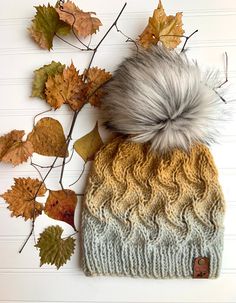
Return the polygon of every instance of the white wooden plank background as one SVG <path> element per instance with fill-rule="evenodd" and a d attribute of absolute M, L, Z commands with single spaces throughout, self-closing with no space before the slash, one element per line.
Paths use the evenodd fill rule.
<path fill-rule="evenodd" d="M 9 302 L 121 302 L 236 302 L 236 156 L 236 118 L 223 129 L 220 144 L 212 146 L 212 151 L 219 170 L 220 179 L 225 195 L 227 203 L 225 222 L 225 244 L 222 273 L 221 277 L 215 280 L 160 280 L 104 277 L 96 278 L 85 277 L 79 267 L 79 255 L 77 251 L 68 264 L 58 271 L 50 266 L 39 267 L 38 253 L 33 247 L 33 240 L 30 241 L 21 255 L 17 252 L 30 230 L 30 223 L 18 218 L 11 218 L 3 200 L 0 200 L 0 302 Z M 72 60 L 79 69 L 85 68 L 89 61 L 90 54 L 80 53 L 59 41 L 55 42 L 54 50 L 50 53 L 39 49 L 30 39 L 26 30 L 34 13 L 33 5 L 48 4 L 43 0 L 0 0 L 0 135 L 15 128 L 30 131 L 32 127 L 32 116 L 48 108 L 44 102 L 30 98 L 32 75 L 33 70 L 54 60 L 69 64 Z M 196 29 L 200 32 L 189 41 L 189 56 L 196 58 L 203 67 L 211 66 L 218 67 L 223 73 L 224 61 L 223 53 L 227 51 L 229 58 L 229 77 L 233 87 L 236 83 L 236 0 L 183 0 L 179 1 L 163 0 L 163 4 L 169 14 L 183 10 L 186 35 Z M 128 5 L 119 22 L 120 29 L 133 38 L 140 34 L 153 10 L 157 4 L 157 0 L 128 0 Z M 129 45 L 125 44 L 124 38 L 113 30 L 100 49 L 95 58 L 94 64 L 112 71 L 129 52 Z M 78 0 L 81 8 L 88 11 L 95 11 L 104 24 L 99 35 L 92 40 L 95 44 L 115 18 L 124 3 L 120 0 Z M 26 176 L 37 177 L 37 173 L 26 163 L 14 169 L 7 165 L 0 164 L 0 189 L 1 193 L 11 186 L 14 177 Z M 87 105 L 80 114 L 73 136 L 74 140 L 92 129 L 98 116 L 97 111 Z M 83 163 L 76 154 L 74 160 L 67 166 L 64 179 L 65 187 L 75 180 L 82 168 Z M 72 114 L 64 107 L 54 114 L 48 114 L 61 121 L 67 131 Z M 59 223 L 42 215 L 36 222 L 36 236 L 49 224 Z M 48 179 L 47 185 L 53 188 L 59 188 L 58 183 L 59 170 L 54 170 Z M 87 170 L 81 182 L 73 187 L 78 192 L 83 192 Z M 42 164 L 49 164 L 51 160 L 39 156 L 35 159 Z M 60 223 L 67 235 L 73 231 L 67 224 Z"/>

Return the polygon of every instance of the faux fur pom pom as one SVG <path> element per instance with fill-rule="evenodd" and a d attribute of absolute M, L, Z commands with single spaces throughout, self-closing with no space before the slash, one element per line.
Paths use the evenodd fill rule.
<path fill-rule="evenodd" d="M 179 54 L 175 51 L 171 51 L 159 45 L 147 50 L 140 50 L 139 53 L 127 58 L 118 68 L 114 75 L 113 79 L 105 85 L 106 95 L 102 104 L 102 116 L 104 124 L 109 128 L 120 133 L 132 136 L 131 140 L 142 143 L 150 142 L 152 148 L 161 151 L 166 151 L 172 148 L 177 147 L 188 149 L 189 145 L 195 141 L 200 142 L 209 143 L 213 142 L 217 135 L 218 123 L 221 120 L 225 105 L 214 89 L 219 85 L 218 73 L 212 72 L 201 74 L 197 63 L 188 59 L 184 53 Z"/>

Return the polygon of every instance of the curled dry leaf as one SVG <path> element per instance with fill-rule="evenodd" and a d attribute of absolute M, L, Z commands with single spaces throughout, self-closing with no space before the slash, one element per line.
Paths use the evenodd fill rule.
<path fill-rule="evenodd" d="M 29 29 L 29 31 L 32 37 L 35 41 L 41 48 L 50 50 L 52 48 L 54 35 L 56 34 L 63 35 L 65 35 L 69 33 L 71 28 L 65 22 L 61 21 L 56 10 L 52 5 L 51 7 L 48 3 L 48 6 L 42 5 L 44 6 L 36 6 L 36 14 Z"/>
<path fill-rule="evenodd" d="M 66 190 L 62 190 L 54 191 L 50 190 L 49 193 L 45 206 L 44 211 L 49 217 L 58 220 L 63 221 L 69 224 L 76 230 L 74 223 L 74 214 L 77 203 L 77 197 L 74 191 L 67 189 Z"/>
<path fill-rule="evenodd" d="M 74 148 L 78 154 L 82 157 L 82 159 L 86 162 L 90 160 L 93 160 L 96 153 L 101 147 L 103 144 L 103 142 L 100 136 L 98 129 L 98 124 L 97 122 L 93 130 L 84 136 L 78 139 L 74 144 Z"/>
<path fill-rule="evenodd" d="M 0 137 L 0 161 L 13 164 L 15 166 L 20 164 L 26 161 L 32 155 L 34 151 L 32 143 L 28 141 L 22 141 L 25 132 L 22 130 L 14 130 L 9 133 L 5 135 Z"/>
<path fill-rule="evenodd" d="M 97 67 L 92 67 L 94 68 L 90 68 L 87 72 L 86 69 L 84 73 L 86 75 L 87 81 L 87 95 L 88 101 L 91 105 L 95 106 L 99 106 L 101 102 L 101 98 L 103 97 L 104 93 L 102 87 L 104 84 L 110 80 L 112 76 L 110 72 L 106 72 L 105 69 L 101 69 Z"/>
<path fill-rule="evenodd" d="M 54 76 L 57 74 L 61 74 L 63 71 L 65 67 L 65 65 L 63 65 L 59 62 L 52 61 L 51 63 L 40 68 L 34 71 L 34 77 L 32 87 L 32 97 L 38 97 L 44 99 L 46 98 L 45 94 L 46 82 L 49 76 Z"/>
<path fill-rule="evenodd" d="M 26 220 L 35 218 L 42 213 L 43 208 L 43 204 L 35 201 L 36 197 L 35 196 L 39 197 L 44 195 L 46 191 L 44 184 L 37 179 L 25 178 L 15 178 L 15 185 L 12 186 L 10 190 L 0 196 L 9 204 L 8 209 L 12 211 L 11 216 L 15 216 L 17 217 L 22 216 Z"/>
<path fill-rule="evenodd" d="M 34 150 L 37 153 L 41 155 L 50 156 L 64 157 L 69 155 L 68 154 L 66 140 L 63 130 L 62 126 L 58 120 L 48 117 L 39 120 L 33 129 L 31 133 L 28 134 L 27 140 L 33 144 Z"/>
<path fill-rule="evenodd" d="M 72 237 L 68 237 L 65 239 L 60 238 L 64 230 L 60 226 L 56 226 L 50 226 L 41 233 L 36 245 L 34 246 L 40 249 L 40 267 L 44 264 L 48 264 L 55 265 L 58 269 L 66 263 L 71 257 L 74 252 L 75 246 L 75 241 Z"/>
<path fill-rule="evenodd" d="M 75 110 L 81 109 L 84 104 L 83 97 L 84 82 L 83 84 L 82 76 L 78 74 L 78 72 L 72 62 L 69 68 L 64 69 L 62 73 L 54 76 L 49 76 L 46 84 L 46 88 L 45 92 L 47 101 L 52 107 L 56 109 L 60 107 L 61 105 L 65 103 L 69 104 L 72 109 Z"/>
<path fill-rule="evenodd" d="M 147 48 L 152 45 L 156 45 L 160 41 L 168 48 L 174 49 L 181 41 L 179 36 L 183 36 L 184 31 L 182 28 L 183 24 L 182 23 L 182 13 L 178 12 L 175 16 L 167 16 L 160 0 L 158 7 L 154 11 L 153 16 L 149 18 L 148 24 L 143 32 L 139 38 L 139 42 L 143 47 Z"/>
<path fill-rule="evenodd" d="M 69 24 L 70 26 L 74 25 L 74 29 L 77 31 L 78 35 L 85 38 L 86 37 L 95 33 L 99 28 L 102 25 L 101 21 L 96 17 L 91 16 L 93 15 L 97 15 L 93 12 L 84 12 L 77 7 L 73 2 L 69 1 L 67 1 L 67 2 L 63 4 L 63 9 L 58 8 L 56 9 L 59 15 L 60 19 Z"/>

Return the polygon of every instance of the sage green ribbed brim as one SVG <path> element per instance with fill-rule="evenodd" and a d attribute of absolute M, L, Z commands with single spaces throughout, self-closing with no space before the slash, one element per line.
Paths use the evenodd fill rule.
<path fill-rule="evenodd" d="M 144 226 L 137 226 L 133 230 L 130 236 L 127 230 L 120 225 L 119 221 L 111 218 L 107 223 L 102 222 L 93 217 L 90 213 L 84 210 L 82 222 L 83 230 L 83 261 L 84 271 L 86 275 L 111 275 L 153 278 L 193 278 L 193 262 L 195 258 L 200 256 L 209 258 L 210 262 L 210 267 L 209 278 L 217 278 L 220 272 L 223 244 L 223 230 L 219 231 L 213 242 L 209 243 L 196 239 L 192 241 L 171 244 L 174 237 L 167 243 L 150 240 L 150 234 Z M 141 229 L 144 233 L 141 237 Z"/>

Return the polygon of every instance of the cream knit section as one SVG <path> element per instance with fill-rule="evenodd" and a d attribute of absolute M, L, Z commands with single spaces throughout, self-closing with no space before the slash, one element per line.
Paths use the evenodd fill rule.
<path fill-rule="evenodd" d="M 160 154 L 149 151 L 149 145 L 133 143 L 119 137 L 101 149 L 97 155 L 89 179 L 83 209 L 83 257 L 86 274 L 114 274 L 163 278 L 170 277 L 191 277 L 193 260 L 195 257 L 206 256 L 210 258 L 210 277 L 216 277 L 219 273 L 223 243 L 223 234 L 224 200 L 221 188 L 218 182 L 218 176 L 212 156 L 208 148 L 202 144 L 193 145 L 188 152 L 176 148 L 167 154 Z"/>

